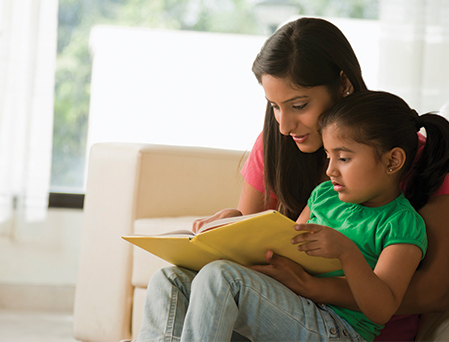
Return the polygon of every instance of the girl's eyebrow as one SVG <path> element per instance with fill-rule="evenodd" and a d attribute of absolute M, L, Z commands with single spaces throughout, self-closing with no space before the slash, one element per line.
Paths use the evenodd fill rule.
<path fill-rule="evenodd" d="M 354 151 L 348 148 L 344 147 L 335 147 L 337 148 L 332 148 L 331 151 L 336 152 L 343 152 L 354 153 Z M 324 150 L 327 154 L 329 151 L 325 148 L 324 149 Z"/>
<path fill-rule="evenodd" d="M 354 153 L 354 151 L 348 148 L 344 147 L 338 147 L 331 150 L 339 152 L 342 152 L 340 151 L 345 152 Z"/>

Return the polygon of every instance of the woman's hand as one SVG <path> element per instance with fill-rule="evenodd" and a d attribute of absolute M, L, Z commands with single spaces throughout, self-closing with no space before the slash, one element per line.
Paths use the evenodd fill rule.
<path fill-rule="evenodd" d="M 326 258 L 338 258 L 341 260 L 346 257 L 350 257 L 358 248 L 351 240 L 341 233 L 334 229 L 326 226 L 314 224 L 297 224 L 294 228 L 298 231 L 305 232 L 307 233 L 302 233 L 296 236 L 292 239 L 292 243 L 299 244 L 298 249 L 299 251 L 303 251 L 310 256 L 318 256 Z"/>
<path fill-rule="evenodd" d="M 195 220 L 193 223 L 192 232 L 197 233 L 204 225 L 208 223 L 219 219 L 231 217 L 242 216 L 242 213 L 237 209 L 233 209 L 227 208 L 229 209 L 224 209 L 218 212 L 212 216 L 199 219 Z"/>
<path fill-rule="evenodd" d="M 298 264 L 287 258 L 275 254 L 270 250 L 266 252 L 265 257 L 268 265 L 260 265 L 250 266 L 249 268 L 262 273 L 278 281 L 290 289 L 297 294 L 310 298 L 313 296 L 311 290 L 314 290 L 313 282 L 317 279 L 309 274 Z"/>

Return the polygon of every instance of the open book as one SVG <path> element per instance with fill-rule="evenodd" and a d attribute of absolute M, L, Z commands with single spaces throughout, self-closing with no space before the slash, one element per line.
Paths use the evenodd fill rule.
<path fill-rule="evenodd" d="M 261 264 L 266 264 L 265 257 L 266 250 L 270 250 L 279 255 L 284 256 L 300 264 L 310 274 L 320 274 L 340 270 L 342 265 L 338 259 L 331 259 L 309 256 L 305 253 L 297 250 L 297 245 L 291 244 L 291 239 L 301 233 L 294 229 L 296 223 L 278 212 L 273 210 L 268 210 L 260 213 L 217 220 L 203 226 L 197 234 L 187 230 L 179 231 L 152 236 L 136 235 L 121 237 L 125 240 L 175 265 L 195 270 L 199 270 L 209 262 L 220 259 L 233 261 L 246 266 Z"/>

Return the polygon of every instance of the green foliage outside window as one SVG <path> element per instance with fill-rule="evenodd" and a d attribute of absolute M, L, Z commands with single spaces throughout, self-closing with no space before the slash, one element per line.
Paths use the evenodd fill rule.
<path fill-rule="evenodd" d="M 52 177 L 51 181 L 52 191 L 71 192 L 81 192 L 83 185 L 90 92 L 91 62 L 88 45 L 90 31 L 94 25 L 102 24 L 177 30 L 188 30 L 231 33 L 254 34 L 267 34 L 266 30 L 256 17 L 256 4 L 268 1 L 242 0 L 64 0 L 59 0 L 58 48 L 55 91 Z M 337 16 L 367 18 L 377 18 L 377 0 L 302 0 L 292 2 L 298 5 L 298 14 L 317 16 Z M 271 0 L 272 3 L 286 0 Z"/>

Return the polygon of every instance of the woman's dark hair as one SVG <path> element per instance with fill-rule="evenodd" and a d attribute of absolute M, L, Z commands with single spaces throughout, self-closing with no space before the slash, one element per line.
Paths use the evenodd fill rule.
<path fill-rule="evenodd" d="M 336 96 L 340 83 L 340 72 L 344 73 L 352 84 L 355 92 L 367 89 L 361 74 L 361 69 L 352 47 L 340 30 L 328 21 L 315 18 L 303 18 L 287 23 L 276 31 L 265 43 L 253 64 L 252 69 L 260 84 L 263 75 L 269 75 L 290 80 L 293 86 L 310 87 L 325 85 L 328 89 L 331 96 Z M 264 168 L 265 180 L 265 199 L 268 204 L 271 193 L 275 194 L 279 201 L 278 210 L 292 219 L 296 219 L 306 204 L 309 196 L 314 187 L 320 182 L 324 172 L 325 155 L 322 148 L 313 153 L 304 153 L 300 151 L 291 137 L 283 136 L 279 130 L 279 125 L 275 119 L 271 105 L 267 103 L 263 133 Z"/>
<path fill-rule="evenodd" d="M 417 211 L 426 204 L 432 194 L 437 191 L 443 182 L 446 175 L 449 171 L 449 122 L 443 117 L 434 113 L 430 113 L 419 116 L 417 112 L 411 109 L 404 100 L 397 96 L 386 92 L 360 91 L 343 99 L 325 115 L 321 115 L 319 122 L 322 129 L 334 123 L 339 127 L 344 127 L 344 136 L 356 142 L 374 147 L 380 155 L 396 147 L 402 148 L 406 155 L 406 162 L 403 169 L 403 179 L 406 179 L 404 193 Z M 423 126 L 426 130 L 427 138 L 423 151 L 419 159 L 415 160 L 418 147 L 418 137 L 417 133 Z"/>

